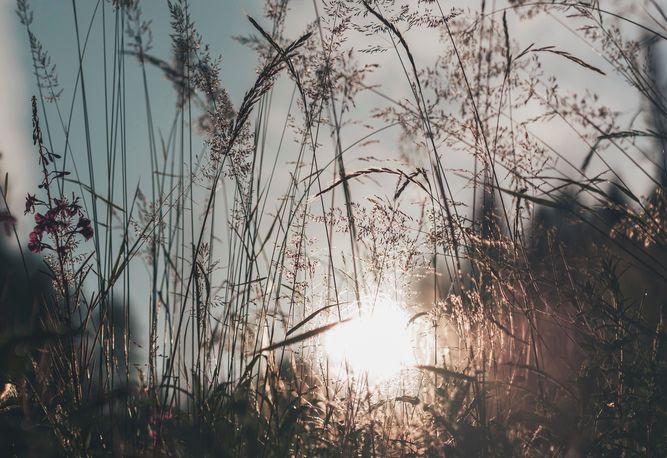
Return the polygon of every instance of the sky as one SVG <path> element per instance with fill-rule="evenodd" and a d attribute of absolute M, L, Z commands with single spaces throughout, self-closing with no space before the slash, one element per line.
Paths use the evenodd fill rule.
<path fill-rule="evenodd" d="M 0 162 L 0 170 L 10 175 L 9 189 L 10 187 L 9 199 L 14 209 L 31 186 L 33 178 L 31 171 L 33 170 L 30 132 L 25 122 L 29 105 L 29 82 L 20 58 L 21 49 L 18 45 L 15 26 L 16 18 L 13 12 L 14 2 L 10 0 L 0 0 L 0 61 L 2 65 L 2 74 L 0 78 L 0 151 L 2 155 Z"/>
<path fill-rule="evenodd" d="M 0 147 L 6 158 L 0 164 L 0 170 L 10 171 L 11 197 L 16 200 L 29 189 L 31 174 L 30 133 L 29 99 L 35 89 L 26 34 L 14 13 L 15 0 L 0 0 L 0 54 L 3 70 L 0 85 Z M 223 85 L 228 89 L 236 105 L 255 76 L 256 60 L 252 52 L 234 40 L 235 36 L 250 34 L 252 29 L 245 16 L 250 15 L 261 20 L 263 8 L 261 0 L 196 0 L 191 3 L 192 15 L 206 42 L 211 44 L 214 54 L 219 52 L 223 56 L 222 73 Z M 34 0 L 30 3 L 35 12 L 35 29 L 57 67 L 58 78 L 63 88 L 62 103 L 65 108 L 71 103 L 77 72 L 76 47 L 71 1 Z M 593 89 L 614 108 L 631 116 L 641 103 L 636 93 L 629 89 L 621 77 L 610 71 L 604 79 L 556 57 L 544 60 L 546 69 L 558 74 L 562 86 L 577 90 Z M 577 56 L 606 70 L 608 65 L 582 42 L 573 32 L 569 32 L 554 17 L 526 22 L 519 27 L 511 27 L 513 39 L 522 47 L 534 43 L 536 47 L 557 43 L 560 49 L 576 52 Z M 103 80 L 102 43 L 99 34 L 99 3 L 95 1 L 77 1 L 81 30 L 85 29 L 94 10 L 97 18 L 86 52 L 87 80 L 90 107 L 103 107 L 102 91 L 97 90 Z M 170 45 L 168 12 L 164 1 L 143 1 L 144 18 L 150 18 L 154 37 L 152 55 L 168 58 Z M 408 94 L 404 78 L 395 78 L 396 56 L 389 52 L 376 57 L 380 67 L 371 77 L 370 82 L 382 84 L 384 92 L 391 94 Z M 426 32 L 406 32 L 419 66 L 428 65 L 438 56 L 428 43 L 435 37 Z M 311 0 L 292 0 L 287 30 L 299 30 L 315 16 Z M 580 146 L 563 137 L 557 128 L 550 126 L 539 134 L 545 141 L 574 156 L 579 153 Z M 158 125 L 169 125 L 169 113 L 173 100 L 168 97 L 157 97 L 155 111 Z M 154 72 L 151 84 L 162 81 L 162 86 L 150 89 L 155 93 L 170 93 L 168 85 L 155 69 L 148 69 Z M 478 2 L 455 0 L 450 5 L 466 8 L 478 8 Z M 137 102 L 137 117 L 142 110 L 139 84 L 132 86 L 139 88 L 130 100 Z M 466 167 L 465 158 L 452 158 L 452 168 Z M 277 95 L 277 103 L 285 107 L 289 101 L 285 92 Z M 138 148 L 145 135 L 140 127 L 134 134 Z M 145 159 L 138 156 L 134 179 L 140 180 L 140 165 Z M 93 137 L 104 144 L 100 129 L 93 126 Z M 72 140 L 72 149 L 83 149 L 82 139 Z M 360 99 L 370 105 L 379 102 L 370 95 Z M 75 111 L 74 126 L 80 118 L 80 112 Z M 275 116 L 276 122 L 281 123 L 280 116 Z M 360 41 L 357 48 L 365 46 Z M 501 5 L 500 1 L 491 3 Z"/>
<path fill-rule="evenodd" d="M 10 174 L 10 195 L 12 207 L 19 208 L 25 193 L 33 189 L 36 182 L 34 163 L 36 159 L 31 143 L 30 99 L 36 92 L 26 31 L 15 14 L 16 0 L 0 0 L 0 60 L 2 67 L 0 78 L 0 150 L 3 154 L 0 170 Z M 207 41 L 214 44 L 214 53 L 224 53 L 222 79 L 234 102 L 240 101 L 248 82 L 254 80 L 256 60 L 246 47 L 234 40 L 235 36 L 246 34 L 250 31 L 246 15 L 261 16 L 262 4 L 260 0 L 198 0 L 192 3 L 192 13 L 200 30 L 205 31 Z M 34 0 L 29 3 L 35 14 L 34 31 L 44 45 L 54 63 L 63 92 L 61 99 L 63 106 L 67 107 L 71 101 L 77 70 L 76 45 L 71 1 Z M 152 20 L 154 55 L 168 58 L 170 54 L 169 19 L 165 1 L 143 1 L 142 6 L 144 17 Z M 104 106 L 101 97 L 96 98 L 102 81 L 102 42 L 93 29 L 85 58 L 91 107 Z M 81 29 L 86 28 L 98 1 L 77 1 Z M 165 99 L 163 107 L 159 96 L 155 113 L 162 125 L 171 121 L 165 116 L 160 119 L 160 113 L 168 113 L 173 99 Z M 141 96 L 135 95 L 136 110 L 142 111 L 143 104 Z M 98 129 L 93 126 L 93 135 L 103 141 Z M 142 135 L 143 130 L 139 129 L 134 134 L 137 138 Z M 72 144 L 74 149 L 83 145 Z M 107 3 L 107 15 L 111 11 Z M 97 19 L 102 14 L 97 10 Z"/>

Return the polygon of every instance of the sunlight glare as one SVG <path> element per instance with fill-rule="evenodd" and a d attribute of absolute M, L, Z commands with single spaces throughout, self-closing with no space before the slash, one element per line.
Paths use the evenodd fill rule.
<path fill-rule="evenodd" d="M 373 312 L 367 312 L 335 328 L 325 336 L 324 345 L 331 363 L 340 367 L 344 374 L 346 364 L 350 371 L 358 376 L 364 373 L 368 375 L 369 382 L 374 383 L 381 382 L 399 373 L 401 369 L 414 363 L 413 345 L 411 337 L 407 329 L 408 319 L 404 311 L 394 301 L 385 301 L 376 304 Z"/>

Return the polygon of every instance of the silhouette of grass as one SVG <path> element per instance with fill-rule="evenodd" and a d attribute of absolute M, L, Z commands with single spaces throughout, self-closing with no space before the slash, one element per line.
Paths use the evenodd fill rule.
<path fill-rule="evenodd" d="M 171 56 L 160 56 L 152 45 L 155 31 L 136 0 L 70 3 L 75 27 L 75 81 L 63 83 L 48 52 L 51 37 L 40 37 L 39 14 L 26 0 L 17 0 L 17 14 L 27 34 L 34 75 L 33 136 L 41 178 L 39 188 L 27 196 L 25 210 L 35 219 L 31 234 L 21 234 L 7 197 L 14 177 L 4 178 L 0 217 L 5 233 L 0 274 L 0 448 L 8 456 L 365 456 L 664 456 L 667 448 L 667 375 L 665 329 L 667 267 L 665 118 L 667 109 L 658 43 L 665 39 L 667 18 L 659 2 L 638 0 L 643 12 L 621 2 L 480 2 L 479 8 L 446 10 L 443 2 L 313 0 L 311 21 L 298 30 L 306 6 L 283 0 L 266 0 L 263 19 L 248 18 L 248 36 L 237 38 L 258 56 L 257 72 L 237 107 L 222 83 L 222 63 L 197 29 L 193 1 L 169 0 Z M 379 325 L 395 301 L 405 311 L 416 364 L 379 383 L 369 371 L 327 357 L 322 339 L 348 321 L 365 315 L 364 326 Z M 642 101 L 641 116 L 628 117 L 613 110 L 615 101 L 566 85 L 570 71 L 597 84 L 619 74 Z M 556 33 L 539 43 L 522 43 L 521 28 L 543 16 L 580 38 L 583 46 L 574 50 Z M 92 35 L 101 35 L 104 81 L 97 81 L 87 58 Z M 566 153 L 540 136 L 545 128 L 557 129 L 581 150 Z M 652 189 L 642 197 L 634 177 L 641 177 Z M 372 351 L 386 351 L 395 342 L 377 342 Z M 142 152 L 132 147 L 137 134 L 145 140 Z M 162 93 L 160 80 L 165 78 L 173 94 Z M 132 183 L 140 161 L 144 179 Z"/>

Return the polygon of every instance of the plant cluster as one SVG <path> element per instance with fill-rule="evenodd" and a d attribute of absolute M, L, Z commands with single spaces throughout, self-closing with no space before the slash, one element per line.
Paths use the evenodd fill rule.
<path fill-rule="evenodd" d="M 482 1 L 478 8 L 447 8 L 440 0 L 314 0 L 309 18 L 290 0 L 265 0 L 265 18 L 248 20 L 249 35 L 237 38 L 258 56 L 256 74 L 237 106 L 223 83 L 225 64 L 196 28 L 197 3 L 186 0 L 168 1 L 170 56 L 156 56 L 152 41 L 164 32 L 144 16 L 139 0 L 103 0 L 94 7 L 74 0 L 76 82 L 64 86 L 39 34 L 39 15 L 26 0 L 17 0 L 17 13 L 27 35 L 35 80 L 31 111 L 41 181 L 37 191 L 26 196 L 24 214 L 31 216 L 31 231 L 21 234 L 8 202 L 8 179 L 1 188 L 0 223 L 20 253 L 6 262 L 24 266 L 19 274 L 0 270 L 4 295 L 0 299 L 0 445 L 9 456 L 359 456 L 363 457 L 508 456 L 664 456 L 667 452 L 667 405 L 665 185 L 667 99 L 657 44 L 667 39 L 667 15 L 657 1 Z M 336 368 L 322 347 L 328 333 L 371 310 L 381 323 L 385 297 L 400 299 L 418 363 L 383 384 L 348 364 Z M 635 115 L 590 88 L 569 87 L 571 72 L 597 86 L 619 75 L 642 102 Z M 558 33 L 537 43 L 525 42 L 523 30 L 536 23 L 572 32 L 585 46 L 573 49 Z M 99 26 L 105 78 L 91 85 L 89 32 Z M 548 141 L 553 130 L 569 140 L 566 146 Z M 170 110 L 170 124 L 160 125 L 156 111 Z M 136 161 L 144 161 L 145 173 L 133 184 Z M 16 306 L 24 312 L 7 321 Z"/>

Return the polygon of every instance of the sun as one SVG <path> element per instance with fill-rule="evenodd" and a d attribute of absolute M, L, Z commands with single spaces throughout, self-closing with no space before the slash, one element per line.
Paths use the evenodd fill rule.
<path fill-rule="evenodd" d="M 409 320 L 405 312 L 395 301 L 384 299 L 375 301 L 373 309 L 357 312 L 353 318 L 328 332 L 324 338 L 324 347 L 331 365 L 342 374 L 351 373 L 358 377 L 366 375 L 370 383 L 382 382 L 398 374 L 401 370 L 414 364 L 414 339 L 408 328 Z"/>

